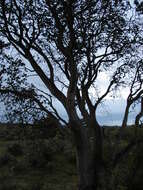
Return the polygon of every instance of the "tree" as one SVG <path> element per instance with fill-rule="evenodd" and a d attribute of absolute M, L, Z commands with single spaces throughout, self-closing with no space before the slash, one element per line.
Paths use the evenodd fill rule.
<path fill-rule="evenodd" d="M 142 32 L 137 32 L 136 35 L 136 39 L 135 39 L 138 45 L 139 46 L 136 46 L 138 53 L 138 56 L 131 55 L 135 57 L 134 61 L 133 59 L 134 64 L 128 65 L 128 71 L 131 72 L 130 79 L 131 77 L 129 88 L 129 94 L 127 98 L 127 102 L 123 120 L 122 125 L 122 126 L 124 129 L 127 125 L 129 110 L 133 104 L 140 104 L 141 110 L 140 108 L 140 112 L 136 115 L 135 122 L 135 126 L 139 126 L 139 121 L 142 116 L 142 106 L 143 86 L 143 62 L 142 55 L 141 51 L 138 51 L 138 50 L 142 49 L 143 40 L 142 36 Z M 143 11 L 143 2 L 139 2 L 136 0 L 134 2 L 134 3 L 136 7 L 137 16 L 136 25 L 137 30 L 139 30 L 139 28 L 142 28 L 141 18 Z"/>
<path fill-rule="evenodd" d="M 140 111 L 137 115 L 135 119 L 135 124 L 137 127 L 141 124 L 139 123 L 140 121 L 140 120 L 143 116 L 143 97 L 141 97 L 140 104 Z"/>
<path fill-rule="evenodd" d="M 6 88 L 1 88 L 1 102 L 3 102 L 5 106 L 5 110 L 6 112 L 5 116 L 8 122 L 13 123 L 22 123 L 20 124 L 30 123 L 34 122 L 37 118 L 38 120 L 43 117 L 44 117 L 45 113 L 41 111 L 42 110 L 37 107 L 35 101 L 38 105 L 39 103 L 39 99 L 43 97 L 35 95 L 35 90 L 33 85 L 29 84 L 27 80 L 28 76 L 25 72 L 27 69 L 24 64 L 19 58 L 15 60 L 8 56 L 3 53 L 2 57 L 1 58 L 1 87 L 3 86 Z"/>
<path fill-rule="evenodd" d="M 140 2 L 137 0 L 135 0 L 134 3 L 136 6 L 137 13 L 138 12 L 142 14 L 143 12 L 143 1 L 140 1 Z"/>
<path fill-rule="evenodd" d="M 136 102 L 140 102 L 139 100 L 140 100 L 142 95 L 143 95 L 143 65 L 142 58 L 141 60 L 134 62 L 134 66 L 132 67 L 131 68 L 129 64 L 129 66 L 130 72 L 133 73 L 129 76 L 131 77 L 129 88 L 130 87 L 129 91 L 130 91 L 128 96 L 127 98 L 127 102 L 124 116 L 123 120 L 122 125 L 123 128 L 127 126 L 127 125 L 129 110 L 132 105 L 138 103 Z M 136 126 L 138 126 L 138 124 L 137 123 L 140 121 L 137 122 L 138 119 L 137 118 L 139 118 L 139 116 L 136 118 Z M 141 102 L 141 107 L 142 107 L 142 103 Z M 142 115 L 141 112 L 139 115 Z M 142 110 L 142 108 L 140 109 Z"/>
<path fill-rule="evenodd" d="M 135 125 L 138 126 L 139 126 L 139 122 L 141 118 L 142 116 L 143 118 L 143 91 L 140 96 L 140 111 L 137 115 L 135 121 Z M 136 10 L 139 16 L 140 19 L 140 14 L 142 17 L 143 11 L 143 1 L 139 2 L 137 0 L 135 1 L 134 2 L 136 6 Z M 140 44 L 143 44 L 142 41 L 143 43 L 143 39 L 141 34 L 139 40 L 140 38 Z M 143 71 L 140 75 L 140 77 L 142 81 L 143 84 Z M 142 63 L 142 67 L 143 67 L 143 63 Z M 142 61 L 142 60 L 141 58 L 141 63 Z M 141 25 L 142 27 L 142 22 Z"/>
<path fill-rule="evenodd" d="M 130 25 L 131 20 L 126 16 L 130 8 L 129 2 L 125 1 L 110 0 L 106 1 L 102 0 L 93 0 L 89 1 L 81 0 L 62 0 L 58 1 L 44 0 L 24 0 L 20 1 L 16 0 L 1 0 L 0 5 L 0 38 L 2 46 L 2 51 L 9 55 L 14 60 L 16 68 L 19 68 L 16 58 L 20 60 L 30 69 L 36 74 L 45 86 L 45 91 L 38 91 L 34 83 L 34 91 L 24 86 L 15 89 L 12 82 L 6 86 L 4 81 L 0 90 L 2 94 L 12 93 L 17 97 L 21 97 L 29 99 L 36 103 L 37 107 L 47 114 L 48 118 L 51 118 L 59 126 L 67 124 L 73 133 L 75 141 L 77 153 L 77 163 L 79 178 L 79 190 L 88 190 L 103 189 L 105 181 L 104 175 L 105 169 L 103 158 L 103 141 L 102 130 L 97 120 L 97 108 L 103 100 L 113 89 L 117 89 L 123 82 L 124 73 L 122 68 L 127 66 L 128 62 L 124 62 L 133 49 L 135 34 Z M 97 78 L 104 72 L 111 72 L 110 81 L 109 79 L 107 88 L 102 93 L 98 93 L 100 90 L 100 85 Z M 68 122 L 62 117 L 52 102 L 55 97 L 63 106 L 68 116 Z M 5 50 L 5 44 L 9 44 L 9 49 Z M 40 94 L 45 100 L 38 98 Z M 94 95 L 92 97 L 91 90 Z M 13 82 L 16 80 L 13 77 Z M 10 52 L 14 49 L 13 53 Z"/>

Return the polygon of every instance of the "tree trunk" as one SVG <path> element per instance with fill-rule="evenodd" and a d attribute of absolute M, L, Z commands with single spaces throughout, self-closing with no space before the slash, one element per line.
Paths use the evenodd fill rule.
<path fill-rule="evenodd" d="M 143 118 L 143 96 L 141 99 L 141 106 L 139 114 L 138 113 L 135 119 L 135 126 L 138 127 L 139 127 L 139 122 L 141 118 L 142 116 Z"/>
<path fill-rule="evenodd" d="M 143 113 L 141 112 L 136 116 L 135 121 L 135 126 L 138 127 L 139 127 L 140 123 L 139 125 L 140 120 L 143 115 Z"/>
<path fill-rule="evenodd" d="M 94 156 L 96 172 L 96 177 L 98 190 L 103 190 L 108 189 L 108 184 L 106 182 L 105 165 L 104 166 L 103 155 L 103 133 L 102 129 L 96 120 L 95 121 L 95 140 L 94 144 L 95 142 L 94 149 Z"/>
<path fill-rule="evenodd" d="M 127 105 L 125 111 L 123 120 L 122 124 L 122 128 L 125 128 L 127 125 L 128 117 L 130 105 L 127 101 Z"/>
<path fill-rule="evenodd" d="M 103 190 L 101 183 L 103 183 L 100 181 L 104 180 L 103 170 L 104 166 L 103 168 L 102 156 L 100 155 L 102 151 L 100 149 L 101 145 L 97 138 L 95 142 L 95 136 L 93 133 L 93 137 L 90 137 L 89 133 L 89 129 L 85 127 L 80 127 L 80 130 L 78 131 L 74 131 L 75 142 L 76 146 L 77 154 L 77 164 L 79 180 L 79 190 L 97 190 L 101 189 Z M 97 140 L 98 142 L 99 147 L 97 147 Z"/>
<path fill-rule="evenodd" d="M 74 135 L 75 137 L 77 153 L 77 166 L 79 178 L 79 190 L 95 190 L 97 189 L 96 186 L 95 167 L 94 162 L 94 156 L 91 148 L 89 139 L 87 133 L 87 129 L 83 127 L 80 130 L 80 134 L 77 135 L 77 134 Z"/>

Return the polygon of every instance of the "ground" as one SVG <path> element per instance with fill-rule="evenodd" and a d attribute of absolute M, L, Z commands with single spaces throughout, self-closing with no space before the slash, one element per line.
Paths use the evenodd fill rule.
<path fill-rule="evenodd" d="M 58 129 L 48 129 L 45 127 L 32 126 L 2 125 L 0 127 L 0 190 L 64 190 L 77 190 L 78 179 L 76 169 L 75 151 L 74 144 L 70 131 L 66 129 L 62 135 Z M 110 181 L 115 187 L 116 190 L 143 190 L 143 184 L 142 179 L 143 177 L 143 144 L 142 146 L 143 129 L 136 130 L 134 127 L 127 128 L 122 135 L 122 139 L 119 138 L 119 128 L 115 127 L 106 127 L 104 131 L 104 159 L 107 170 L 112 177 L 112 181 Z M 112 171 L 113 161 L 118 152 L 117 162 L 119 158 L 119 163 Z M 132 142 L 131 148 L 127 146 Z M 138 140 L 139 141 L 134 143 L 134 140 Z"/>
<path fill-rule="evenodd" d="M 76 188 L 77 182 L 76 166 L 74 156 L 74 148 L 72 148 L 72 144 L 67 143 L 65 147 L 65 142 L 58 133 L 49 138 L 49 134 L 45 135 L 45 130 L 47 134 L 49 131 L 42 129 L 33 129 L 33 127 L 29 126 L 25 128 L 17 127 L 13 127 L 1 126 L 0 131 L 0 190 L 47 190 L 58 190 L 62 189 L 71 190 Z"/>

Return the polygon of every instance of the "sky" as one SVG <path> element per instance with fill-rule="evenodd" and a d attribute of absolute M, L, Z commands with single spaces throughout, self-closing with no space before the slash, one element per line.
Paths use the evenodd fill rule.
<path fill-rule="evenodd" d="M 122 98 L 119 98 L 115 99 L 109 99 L 107 100 L 98 108 L 97 117 L 98 122 L 102 125 L 108 125 L 108 126 L 112 125 L 112 126 L 116 125 L 120 126 L 122 122 L 123 117 L 126 104 L 126 100 Z M 132 124 L 134 123 L 135 115 L 139 112 L 139 108 L 135 108 L 137 109 L 131 111 L 129 115 L 128 124 Z M 66 119 L 67 119 L 67 116 L 63 108 L 60 104 L 56 102 L 56 106 L 59 111 L 61 116 Z M 4 106 L 1 102 L 0 107 L 0 122 L 6 122 L 6 121 L 3 116 L 5 112 Z"/>
<path fill-rule="evenodd" d="M 122 121 L 126 105 L 126 100 L 123 98 L 116 98 L 118 99 L 111 100 L 107 100 L 104 104 L 104 105 L 99 108 L 98 113 L 98 117 L 97 117 L 100 124 L 103 125 L 121 125 L 122 123 Z M 134 124 L 135 117 L 136 115 L 139 111 L 139 107 L 134 108 L 136 109 L 130 111 L 129 115 L 128 122 L 129 125 Z"/>
<path fill-rule="evenodd" d="M 118 97 L 114 98 L 108 95 L 105 99 L 103 103 L 99 106 L 97 113 L 97 117 L 98 121 L 101 125 L 121 125 L 125 109 L 126 105 L 126 99 L 129 93 L 129 89 L 127 87 L 125 88 L 121 88 L 118 92 Z M 110 75 L 109 73 L 103 72 L 102 74 L 101 72 L 98 78 L 98 84 L 100 84 L 100 94 L 103 94 L 105 91 L 109 83 Z M 65 111 L 63 107 L 60 103 L 55 100 L 55 102 L 54 103 L 62 118 L 68 119 Z M 39 88 L 42 88 L 42 90 L 45 90 L 45 85 L 36 78 L 38 77 L 32 77 L 29 77 L 28 81 L 30 82 L 33 81 L 35 85 Z M 129 115 L 129 124 L 133 124 L 134 122 L 135 115 L 139 112 L 139 109 L 136 108 L 134 112 L 132 111 Z M 4 112 L 5 112 L 4 106 L 2 103 L 0 106 L 0 120 L 1 122 L 5 121 L 3 117 Z M 94 96 L 95 90 L 91 88 L 90 92 L 94 98 Z"/>
<path fill-rule="evenodd" d="M 106 97 L 106 99 L 100 107 L 99 107 L 97 115 L 98 121 L 103 125 L 121 125 L 122 120 L 125 109 L 126 103 L 126 99 L 129 92 L 128 93 L 128 88 L 122 88 L 119 93 L 118 98 L 112 98 L 109 96 Z M 109 75 L 105 73 L 103 73 L 99 75 L 98 81 L 100 85 L 100 91 L 101 95 L 105 91 L 106 87 L 108 84 Z M 62 117 L 67 118 L 66 114 L 61 104 L 57 102 L 55 102 L 55 104 Z M 133 123 L 135 115 L 138 111 L 138 108 L 136 108 L 135 111 L 130 113 L 129 122 L 130 124 Z M 2 116 L 4 112 L 4 106 L 5 105 L 1 104 L 0 113 L 1 122 L 3 120 L 2 117 Z M 44 85 L 38 82 L 37 81 L 37 79 L 32 78 L 32 82 L 34 80 L 36 80 L 38 87 L 39 86 L 43 88 L 44 90 Z M 92 93 L 94 97 L 94 91 L 94 90 L 91 89 L 90 93 Z M 133 0 L 131 0 L 131 3 L 133 3 Z M 31 80 L 30 78 L 29 80 Z"/>
<path fill-rule="evenodd" d="M 104 101 L 99 107 L 97 111 L 97 115 L 98 121 L 101 125 L 121 125 L 125 109 L 126 105 L 126 99 L 129 93 L 129 89 L 127 87 L 125 88 L 121 88 L 118 92 L 118 97 L 114 98 L 110 96 L 107 96 Z M 104 93 L 105 90 L 108 85 L 109 76 L 108 74 L 104 72 L 105 73 L 100 74 L 98 80 L 98 81 L 100 85 L 101 94 Z M 55 105 L 61 116 L 62 117 L 66 119 L 67 119 L 67 116 L 65 111 L 63 107 L 60 103 L 55 100 Z M 139 111 L 139 107 L 137 107 L 129 113 L 129 117 L 128 124 L 133 124 L 136 115 Z M 37 82 L 37 86 L 41 86 L 44 91 L 44 84 L 40 83 L 35 77 L 35 82 Z M 94 97 L 94 91 L 95 90 L 91 91 L 91 92 Z M 29 80 L 31 80 L 30 78 Z"/>

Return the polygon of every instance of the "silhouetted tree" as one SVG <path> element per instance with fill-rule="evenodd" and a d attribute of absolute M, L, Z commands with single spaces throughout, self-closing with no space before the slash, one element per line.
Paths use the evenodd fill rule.
<path fill-rule="evenodd" d="M 129 94 L 127 98 L 127 102 L 124 116 L 123 120 L 122 125 L 123 128 L 127 126 L 127 125 L 129 110 L 130 109 L 132 105 L 136 104 L 138 102 L 140 103 L 139 99 L 141 99 L 141 97 L 143 94 L 143 63 L 142 59 L 137 62 L 135 62 L 133 67 L 131 68 L 129 64 L 129 68 L 132 73 L 133 74 L 129 75 L 131 79 L 130 81 L 129 90 Z M 136 122 L 135 122 L 136 124 L 138 123 Z M 142 104 L 141 105 L 142 107 Z"/>
<path fill-rule="evenodd" d="M 108 184 L 105 179 L 105 167 L 103 159 L 103 140 L 101 127 L 97 120 L 97 108 L 106 96 L 114 89 L 116 89 L 123 84 L 124 73 L 124 69 L 129 63 L 129 58 L 132 58 L 131 53 L 134 48 L 136 33 L 136 29 L 131 21 L 131 17 L 127 16 L 130 6 L 129 1 L 106 0 L 92 0 L 88 1 L 82 0 L 40 0 L 20 0 L 0 0 L 0 39 L 3 44 L 9 44 L 9 49 L 6 50 L 2 45 L 3 52 L 12 57 L 15 62 L 15 67 L 18 68 L 19 66 L 16 60 L 17 56 L 31 71 L 31 68 L 45 86 L 45 91 L 37 90 L 34 81 L 29 81 L 34 84 L 34 90 L 30 91 L 30 89 L 25 86 L 17 88 L 13 87 L 13 83 L 15 84 L 15 78 L 12 79 L 12 83 L 6 86 L 3 81 L 0 91 L 4 94 L 10 93 L 16 96 L 30 99 L 36 103 L 37 107 L 46 113 L 48 117 L 55 121 L 59 126 L 68 124 L 74 136 L 77 152 L 77 163 L 79 178 L 79 190 L 91 190 L 108 188 Z M 106 89 L 100 89 L 100 84 L 98 78 L 105 72 L 110 72 L 110 80 Z M 61 117 L 53 101 L 53 97 L 62 104 L 68 116 L 68 121 Z M 2 66 L 1 70 L 5 69 Z M 40 94 L 42 97 L 38 98 Z"/>
<path fill-rule="evenodd" d="M 129 87 L 129 94 L 127 98 L 127 102 L 125 111 L 123 120 L 122 125 L 123 128 L 127 126 L 128 117 L 130 108 L 135 104 L 140 104 L 141 109 L 140 110 L 139 114 L 136 115 L 135 124 L 137 126 L 139 125 L 139 121 L 142 115 L 142 105 L 143 87 L 143 64 L 142 53 L 143 52 L 139 51 L 138 56 L 135 56 L 134 64 L 132 64 L 132 67 L 130 64 L 128 65 L 129 73 L 131 72 L 130 79 L 131 77 L 131 79 Z M 141 1 L 135 0 L 134 3 L 136 6 L 137 15 L 136 26 L 138 29 L 143 27 L 141 19 L 143 12 L 143 2 Z M 142 51 L 142 47 L 140 48 L 139 46 L 143 44 L 142 32 L 138 32 L 135 39 L 138 45 L 138 47 L 136 46 L 137 49 L 141 49 Z M 136 51 L 135 49 L 134 51 Z"/>

